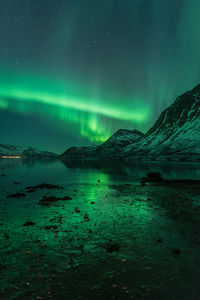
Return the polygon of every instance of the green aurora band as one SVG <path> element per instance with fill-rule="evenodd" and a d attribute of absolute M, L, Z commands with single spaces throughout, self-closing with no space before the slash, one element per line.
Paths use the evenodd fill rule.
<path fill-rule="evenodd" d="M 122 106 L 118 106 L 98 99 L 86 98 L 77 91 L 75 93 L 75 87 L 67 89 L 67 84 L 55 84 L 51 81 L 46 81 L 41 78 L 20 77 L 19 75 L 12 78 L 7 78 L 7 82 L 1 80 L 0 89 L 0 109 L 27 114 L 36 113 L 46 117 L 51 117 L 55 120 L 63 122 L 74 123 L 78 125 L 80 134 L 91 142 L 104 142 L 113 133 L 108 123 L 110 123 L 101 121 L 103 117 L 109 120 L 113 120 L 114 119 L 124 121 L 134 125 L 145 123 L 149 116 L 151 110 L 146 105 L 142 105 L 142 101 L 134 100 L 134 108 L 130 110 Z"/>
<path fill-rule="evenodd" d="M 108 0 L 67 0 L 54 1 L 40 0 L 26 0 L 14 1 L 2 0 L 0 4 L 1 13 L 0 24 L 1 31 L 0 40 L 0 113 L 1 143 L 27 145 L 50 150 L 60 152 L 73 145 L 77 146 L 103 142 L 118 129 L 123 128 L 140 130 L 144 132 L 150 128 L 163 110 L 171 104 L 179 95 L 192 88 L 200 82 L 200 0 L 194 0 Z M 34 122 L 38 122 L 36 127 Z"/>

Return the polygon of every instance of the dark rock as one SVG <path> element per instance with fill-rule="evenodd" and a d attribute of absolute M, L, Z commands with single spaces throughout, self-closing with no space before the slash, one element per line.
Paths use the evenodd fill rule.
<path fill-rule="evenodd" d="M 117 244 L 108 244 L 106 248 L 107 252 L 111 253 L 114 252 L 118 252 L 120 250 L 120 246 Z"/>
<path fill-rule="evenodd" d="M 48 230 L 52 229 L 56 229 L 54 230 L 58 229 L 58 225 L 48 225 L 44 227 L 44 228 Z"/>
<path fill-rule="evenodd" d="M 29 191 L 27 192 L 34 192 L 38 189 L 62 189 L 64 188 L 58 185 L 51 184 L 45 183 L 41 183 L 41 184 L 34 186 L 30 186 L 25 188 Z"/>
<path fill-rule="evenodd" d="M 47 225 L 43 228 L 49 230 L 52 228 L 52 225 Z"/>
<path fill-rule="evenodd" d="M 181 252 L 180 249 L 176 248 L 177 249 L 173 249 L 172 252 L 172 253 L 176 255 L 180 255 Z"/>
<path fill-rule="evenodd" d="M 7 198 L 15 198 L 26 197 L 26 194 L 22 193 L 13 193 L 15 194 L 8 195 Z"/>
<path fill-rule="evenodd" d="M 147 178 L 146 177 L 142 177 L 140 181 L 143 186 L 146 182 L 147 180 Z"/>
<path fill-rule="evenodd" d="M 23 226 L 32 226 L 36 224 L 37 223 L 30 221 L 28 221 L 24 223 Z"/>
<path fill-rule="evenodd" d="M 88 214 L 85 214 L 84 219 L 85 221 L 89 221 L 90 220 Z"/>
<path fill-rule="evenodd" d="M 71 200 L 72 198 L 68 196 L 64 196 L 61 200 Z"/>
<path fill-rule="evenodd" d="M 5 239 L 9 239 L 9 234 L 8 233 L 4 233 L 4 235 Z"/>
<path fill-rule="evenodd" d="M 158 172 L 149 172 L 147 175 L 147 181 L 155 182 L 160 181 L 164 180 L 162 179 L 162 175 Z"/>
<path fill-rule="evenodd" d="M 0 265 L 0 270 L 1 270 L 7 267 L 7 265 L 3 264 L 5 265 L 1 264 Z"/>
<path fill-rule="evenodd" d="M 61 200 L 63 201 L 67 200 L 71 200 L 72 198 L 67 196 L 63 197 L 50 196 L 50 197 L 45 196 L 38 202 L 43 205 L 48 205 L 50 203 L 56 202 Z"/>

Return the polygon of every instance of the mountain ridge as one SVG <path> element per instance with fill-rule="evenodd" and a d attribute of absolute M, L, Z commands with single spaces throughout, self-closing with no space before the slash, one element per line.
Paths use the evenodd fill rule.
<path fill-rule="evenodd" d="M 87 160 L 118 159 L 140 157 L 169 157 L 182 156 L 199 156 L 200 160 L 200 83 L 191 90 L 188 91 L 177 97 L 173 104 L 172 104 L 162 112 L 151 128 L 144 134 L 137 130 L 120 129 L 111 136 L 110 138 L 100 145 L 95 146 L 75 147 L 70 147 L 60 155 L 46 151 L 40 151 L 35 148 L 28 148 L 10 145 L 0 144 L 0 156 L 7 155 L 18 155 L 27 158 L 54 158 L 59 157 L 63 160 L 78 160 L 83 159 Z"/>
<path fill-rule="evenodd" d="M 150 154 L 160 154 L 165 155 L 174 154 L 178 154 L 178 153 L 187 155 L 190 154 L 200 154 L 200 83 L 199 85 L 176 98 L 175 102 L 163 111 L 157 120 L 140 141 L 132 146 L 132 149 L 127 149 L 127 152 L 136 153 L 140 152 Z"/>
<path fill-rule="evenodd" d="M 82 159 L 86 158 L 95 159 L 95 157 L 102 158 L 106 156 L 111 156 L 120 151 L 125 147 L 136 141 L 141 138 L 144 134 L 137 130 L 119 129 L 118 131 L 114 133 L 111 137 L 102 144 L 97 146 L 79 147 L 71 147 L 61 154 L 61 159 Z"/>
<path fill-rule="evenodd" d="M 113 138 L 120 130 L 115 133 L 105 142 L 101 146 L 87 147 L 72 147 L 66 150 L 61 156 L 61 158 L 74 159 L 106 159 L 127 158 L 141 156 L 162 156 L 164 157 L 176 155 L 200 155 L 200 83 L 191 90 L 188 91 L 177 97 L 172 105 L 171 105 L 163 111 L 150 129 L 144 135 L 142 134 L 136 140 L 132 140 L 124 135 L 122 143 L 118 143 L 117 139 Z M 127 130 L 121 130 L 125 133 Z M 129 133 L 134 131 L 128 131 Z"/>
<path fill-rule="evenodd" d="M 0 156 L 19 156 L 25 158 L 54 158 L 59 157 L 59 155 L 55 153 L 47 151 L 40 151 L 35 148 L 29 147 L 24 147 L 11 145 L 5 144 L 0 144 Z"/>

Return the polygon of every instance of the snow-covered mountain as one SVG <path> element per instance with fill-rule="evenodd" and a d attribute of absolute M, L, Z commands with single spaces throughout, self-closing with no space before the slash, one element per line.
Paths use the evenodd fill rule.
<path fill-rule="evenodd" d="M 10 145 L 0 144 L 0 156 L 4 155 L 9 156 L 18 156 L 22 153 L 23 149 L 22 147 Z"/>
<path fill-rule="evenodd" d="M 58 155 L 54 153 L 46 151 L 40 151 L 34 148 L 22 148 L 24 147 L 10 145 L 0 144 L 0 157 L 3 156 L 18 156 L 26 158 L 51 158 L 58 157 Z"/>
<path fill-rule="evenodd" d="M 62 159 L 75 159 L 92 158 L 96 158 L 111 157 L 117 153 L 121 152 L 124 148 L 131 145 L 142 137 L 144 134 L 136 130 L 131 130 L 121 129 L 116 132 L 106 141 L 102 144 L 98 146 L 82 147 L 72 147 L 66 150 L 61 156 Z"/>
<path fill-rule="evenodd" d="M 111 147 L 119 148 L 117 147 L 122 148 L 135 142 L 145 135 L 144 134 L 137 130 L 131 130 L 123 129 L 119 129 L 118 131 L 113 134 L 110 138 L 103 143 L 103 144 L 99 146 L 101 147 L 113 148 Z"/>
<path fill-rule="evenodd" d="M 34 148 L 27 148 L 29 149 L 24 149 L 22 153 L 21 154 L 22 157 L 39 158 L 54 158 L 58 157 L 58 155 L 54 153 L 46 151 L 40 151 Z"/>
<path fill-rule="evenodd" d="M 162 112 L 160 116 L 153 126 L 145 135 L 140 141 L 136 143 L 131 146 L 127 147 L 125 152 L 130 155 L 131 154 L 144 154 L 175 155 L 200 155 L 200 84 L 190 91 L 189 91 L 178 97 L 172 105 Z"/>
<path fill-rule="evenodd" d="M 73 159 L 103 159 L 122 158 L 144 156 L 164 157 L 169 156 L 173 157 L 178 156 L 186 156 L 191 157 L 200 156 L 200 84 L 193 89 L 178 97 L 172 105 L 162 112 L 160 116 L 153 126 L 145 135 L 137 130 L 130 130 L 120 129 L 115 133 L 106 141 L 102 144 L 97 146 L 81 147 L 72 147 L 67 150 L 60 156 L 62 160 Z M 23 157 L 35 157 L 39 158 L 52 157 L 57 157 L 57 155 L 53 153 L 45 151 L 39 151 L 34 148 L 25 148 L 9 145 L 0 145 L 0 156 L 5 155 L 19 155 Z"/>
<path fill-rule="evenodd" d="M 106 141 L 101 145 L 97 147 L 96 152 L 97 153 L 99 157 L 103 157 L 117 155 L 121 153 L 127 147 L 133 144 L 144 136 L 144 134 L 137 130 L 131 130 L 121 129 L 116 132 Z"/>
<path fill-rule="evenodd" d="M 125 158 L 142 156 L 159 157 L 179 157 L 183 156 L 189 158 L 199 157 L 198 160 L 200 159 L 200 84 L 191 90 L 178 97 L 172 105 L 162 112 L 160 116 L 153 126 L 145 135 L 137 131 L 123 130 L 119 130 L 110 138 L 100 146 L 88 147 L 73 147 L 64 152 L 61 157 L 64 159 L 98 159 Z"/>

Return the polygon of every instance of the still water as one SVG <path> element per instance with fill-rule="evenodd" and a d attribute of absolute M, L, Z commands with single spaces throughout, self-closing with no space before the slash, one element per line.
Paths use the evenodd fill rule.
<path fill-rule="evenodd" d="M 138 181 L 149 172 L 160 172 L 164 179 L 196 179 L 194 180 L 200 179 L 200 163 L 183 163 L 161 162 L 135 162 L 121 163 L 123 162 L 107 163 L 103 164 L 102 162 L 90 163 L 77 163 L 73 162 L 65 163 L 59 160 L 32 160 L 10 159 L 2 159 L 0 162 L 0 175 L 2 174 L 6 175 L 0 183 L 4 188 L 13 187 L 13 181 L 19 182 L 23 185 L 32 184 L 37 184 L 43 182 L 47 182 L 57 184 L 80 183 L 88 183 L 90 184 L 95 183 L 99 180 L 105 184 L 125 182 L 133 183 Z"/>

